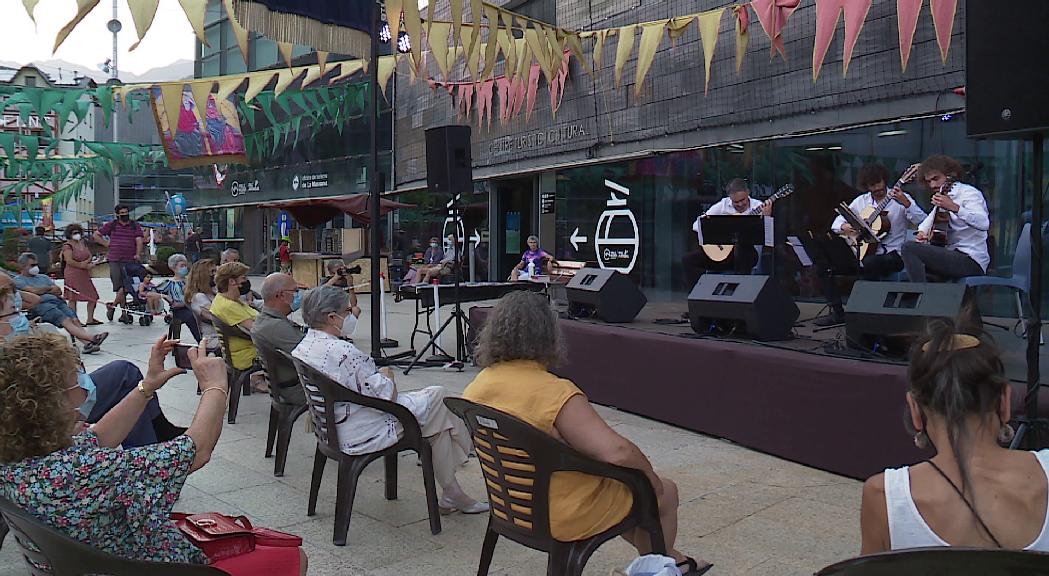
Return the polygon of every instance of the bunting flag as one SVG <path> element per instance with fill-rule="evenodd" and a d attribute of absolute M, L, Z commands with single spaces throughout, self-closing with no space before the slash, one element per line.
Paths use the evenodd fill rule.
<path fill-rule="evenodd" d="M 938 44 L 941 54 L 942 64 L 946 64 L 957 6 L 957 0 L 930 0 L 930 5 Z"/>
<path fill-rule="evenodd" d="M 381 56 L 378 61 L 378 67 L 377 69 L 379 86 L 385 99 L 386 93 L 387 85 L 396 68 L 396 61 L 395 57 L 391 55 Z"/>
<path fill-rule="evenodd" d="M 449 34 L 451 30 L 451 24 L 442 22 L 429 23 L 429 30 L 427 34 L 427 39 L 436 62 L 442 78 L 446 81 L 450 80 L 449 74 L 448 57 L 449 46 L 448 41 Z"/>
<path fill-rule="evenodd" d="M 512 35 L 512 22 L 513 18 L 509 13 L 503 12 L 499 14 L 503 29 L 498 33 L 497 40 L 505 59 L 505 68 L 508 72 L 507 75 L 512 75 L 512 71 L 516 70 L 517 66 L 517 60 L 516 41 Z"/>
<path fill-rule="evenodd" d="M 749 42 L 749 10 L 746 3 L 733 7 L 735 19 L 736 43 L 736 56 L 735 58 L 737 75 L 740 74 L 744 56 Z"/>
<path fill-rule="evenodd" d="M 833 38 L 839 17 L 844 10 L 845 16 L 845 41 L 843 53 L 843 75 L 846 75 L 854 48 L 865 19 L 871 6 L 872 0 L 816 0 L 816 28 L 812 64 L 812 73 L 813 83 L 817 80 L 824 60 Z"/>
<path fill-rule="evenodd" d="M 129 6 L 138 39 L 129 49 L 129 51 L 135 50 L 141 42 L 152 24 L 159 4 L 159 0 L 142 0 L 129 2 Z"/>
<path fill-rule="evenodd" d="M 201 126 L 205 126 L 211 92 L 214 84 L 211 80 L 203 82 L 195 82 L 190 84 L 190 90 L 195 104 L 194 111 Z"/>
<path fill-rule="evenodd" d="M 911 49 L 919 15 L 922 7 L 923 0 L 897 0 L 897 9 L 900 55 L 901 59 L 901 71 L 905 73 L 908 63 Z"/>
<path fill-rule="evenodd" d="M 642 31 L 637 59 L 634 92 L 634 97 L 639 99 L 645 78 L 650 69 L 653 60 L 658 49 L 659 43 L 663 36 L 664 28 L 670 23 L 669 19 L 641 24 Z"/>
<path fill-rule="evenodd" d="M 622 72 L 625 64 L 632 54 L 635 37 L 636 25 L 629 25 L 618 29 L 619 40 L 617 46 L 614 74 L 614 80 L 616 88 L 620 87 Z"/>
<path fill-rule="evenodd" d="M 99 0 L 77 0 L 77 12 L 73 19 L 68 22 L 57 34 L 53 49 L 54 54 L 72 31 L 84 18 L 88 13 L 98 5 Z"/>
<path fill-rule="evenodd" d="M 386 20 L 390 35 L 390 43 L 395 45 L 399 36 L 402 12 L 403 10 L 404 0 L 385 0 Z"/>
<path fill-rule="evenodd" d="M 277 44 L 278 50 L 287 67 L 291 69 L 293 60 L 294 44 L 286 42 L 278 42 Z"/>
<path fill-rule="evenodd" d="M 701 13 L 698 18 L 701 40 L 701 44 L 703 48 L 705 72 L 704 95 L 708 92 L 711 69 L 711 65 L 713 58 L 720 27 L 720 21 L 724 8 L 721 8 Z"/>
<path fill-rule="evenodd" d="M 463 48 L 466 52 L 465 57 L 465 64 L 470 76 L 475 82 L 479 80 L 479 63 L 480 53 L 479 46 L 475 41 L 475 33 L 479 34 L 480 30 L 472 26 L 462 26 L 460 30 Z"/>
<path fill-rule="evenodd" d="M 34 13 L 37 3 L 38 5 L 39 0 L 22 0 L 23 5 L 27 13 L 32 21 L 36 24 Z"/>
<path fill-rule="evenodd" d="M 233 0 L 223 0 L 223 5 L 230 23 L 231 28 L 243 57 L 245 64 L 249 62 L 249 34 L 247 29 L 236 19 L 233 7 Z"/>
<path fill-rule="evenodd" d="M 526 100 L 526 122 L 530 119 L 536 102 L 536 98 L 538 87 L 538 81 L 540 76 L 541 68 L 538 64 L 533 64 L 530 68 L 528 76 Z"/>
<path fill-rule="evenodd" d="M 360 1 L 336 2 L 328 0 L 234 0 L 234 11 L 239 22 L 247 29 L 261 34 L 277 42 L 285 42 L 313 47 L 314 49 L 366 59 L 370 58 L 370 47 L 373 28 L 371 3 Z"/>
<path fill-rule="evenodd" d="M 675 45 L 677 40 L 686 33 L 688 28 L 696 17 L 696 15 L 690 15 L 688 16 L 678 17 L 670 19 L 667 25 L 667 31 L 673 47 Z"/>
<path fill-rule="evenodd" d="M 495 82 L 492 78 L 478 84 L 477 91 L 478 128 L 481 128 L 484 124 L 485 118 L 487 114 L 487 127 L 490 131 L 492 115 L 492 108 L 493 90 Z"/>
<path fill-rule="evenodd" d="M 417 1 L 408 0 L 404 5 L 403 10 L 403 15 L 406 32 L 411 40 L 410 51 L 412 57 L 413 67 L 412 65 L 413 73 L 421 69 L 422 65 L 422 44 L 421 40 L 422 36 L 421 32 L 422 28 L 421 24 L 419 6 Z M 435 3 L 432 1 L 428 3 L 432 6 Z"/>
<path fill-rule="evenodd" d="M 490 78 L 490 75 L 494 69 L 499 53 L 504 42 L 499 38 L 503 35 L 503 31 L 499 24 L 499 12 L 494 6 L 485 6 L 483 11 L 488 22 L 488 35 L 486 41 L 484 52 L 484 68 L 481 74 L 481 78 Z M 509 61 L 507 65 L 509 68 Z"/>
<path fill-rule="evenodd" d="M 593 51 L 594 66 L 596 70 L 601 68 L 603 57 L 603 49 L 604 43 L 608 35 L 612 31 L 607 29 L 603 29 L 596 32 L 594 36 L 595 40 Z"/>
<path fill-rule="evenodd" d="M 208 0 L 178 0 L 190 23 L 197 35 L 200 41 L 205 45 L 209 45 L 207 41 L 204 28 L 204 24 Z M 137 2 L 143 0 L 133 0 Z"/>
<path fill-rule="evenodd" d="M 790 17 L 800 4 L 800 0 L 752 0 L 751 5 L 758 17 L 759 22 L 771 41 L 771 59 L 774 59 L 777 52 L 786 60 L 784 41 L 782 37 L 782 31 Z"/>
<path fill-rule="evenodd" d="M 505 76 L 500 76 L 495 78 L 496 85 L 498 92 L 498 99 L 501 104 L 500 119 L 500 125 L 505 125 L 509 119 L 513 104 L 511 100 L 515 93 L 511 90 L 511 83 L 509 78 Z"/>

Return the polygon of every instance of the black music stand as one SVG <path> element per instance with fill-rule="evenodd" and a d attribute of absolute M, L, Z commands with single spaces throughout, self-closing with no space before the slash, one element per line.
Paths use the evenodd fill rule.
<path fill-rule="evenodd" d="M 699 218 L 700 229 L 704 244 L 763 246 L 766 240 L 764 219 L 763 215 L 712 215 Z"/>
<path fill-rule="evenodd" d="M 879 239 L 873 229 L 864 220 L 854 213 L 848 205 L 843 202 L 834 210 L 846 220 L 846 221 L 859 236 L 858 240 L 868 243 L 878 243 Z"/>
<path fill-rule="evenodd" d="M 828 278 L 835 276 L 858 276 L 860 272 L 859 263 L 855 252 L 842 237 L 836 235 L 822 234 L 815 234 L 810 231 L 799 237 L 803 246 L 817 268 L 828 273 Z"/>

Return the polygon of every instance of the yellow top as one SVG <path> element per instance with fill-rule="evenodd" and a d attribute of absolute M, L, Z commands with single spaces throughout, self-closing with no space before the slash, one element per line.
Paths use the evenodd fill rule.
<path fill-rule="evenodd" d="M 521 360 L 496 364 L 483 370 L 464 391 L 463 398 L 508 413 L 555 437 L 554 422 L 566 402 L 574 396 L 584 394 L 570 381 L 553 375 L 537 362 Z M 620 482 L 575 472 L 556 472 L 550 481 L 550 530 L 554 538 L 561 541 L 572 541 L 586 538 L 606 530 L 626 517 L 632 506 L 632 496 L 628 488 Z"/>
<path fill-rule="evenodd" d="M 256 310 L 240 301 L 233 301 L 221 294 L 217 294 L 210 308 L 211 314 L 229 326 L 234 327 L 245 320 L 250 320 L 254 321 L 258 314 Z M 232 338 L 229 344 L 233 367 L 239 370 L 245 370 L 251 367 L 256 357 L 256 350 L 252 341 L 248 338 Z"/>

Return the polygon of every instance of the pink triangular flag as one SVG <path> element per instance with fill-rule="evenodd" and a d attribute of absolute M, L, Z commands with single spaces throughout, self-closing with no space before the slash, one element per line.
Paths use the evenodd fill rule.
<path fill-rule="evenodd" d="M 942 61 L 945 65 L 948 54 L 957 6 L 957 0 L 930 0 L 930 5 L 937 37 L 937 42 L 940 49 Z"/>
<path fill-rule="evenodd" d="M 859 35 L 863 27 L 872 4 L 872 0 L 845 0 L 844 10 L 845 18 L 845 40 L 843 58 L 843 75 L 847 74 L 848 67 Z"/>
<path fill-rule="evenodd" d="M 495 81 L 492 78 L 483 82 L 478 86 L 477 91 L 478 127 L 482 127 L 486 114 L 488 121 L 488 128 L 490 131 L 492 116 L 492 106 L 493 90 Z"/>
<path fill-rule="evenodd" d="M 466 93 L 463 96 L 465 104 L 465 116 L 468 120 L 470 118 L 473 106 L 473 102 L 475 89 L 475 85 L 472 83 L 465 83 L 460 86 L 460 94 Z"/>
<path fill-rule="evenodd" d="M 844 4 L 844 0 L 815 0 L 816 10 L 816 23 L 815 36 L 812 60 L 812 75 L 813 83 L 817 80 L 824 60 L 833 38 L 837 23 Z"/>
<path fill-rule="evenodd" d="M 897 0 L 897 9 L 900 53 L 901 59 L 901 71 L 905 72 L 908 63 L 918 19 L 922 6 L 923 0 Z"/>
<path fill-rule="evenodd" d="M 800 4 L 800 0 L 752 0 L 751 5 L 758 17 L 760 24 L 770 39 L 771 43 L 771 57 L 773 60 L 777 51 L 786 60 L 785 46 L 781 34 L 789 18 Z"/>
<path fill-rule="evenodd" d="M 500 124 L 505 126 L 505 122 L 509 119 L 513 104 L 511 100 L 513 94 L 510 89 L 511 84 L 510 79 L 505 76 L 500 76 L 495 79 L 498 91 L 498 98 L 501 107 L 500 114 Z"/>
<path fill-rule="evenodd" d="M 526 121 L 529 120 L 535 105 L 541 68 L 538 64 L 533 64 L 530 69 L 527 86 L 526 107 Z"/>

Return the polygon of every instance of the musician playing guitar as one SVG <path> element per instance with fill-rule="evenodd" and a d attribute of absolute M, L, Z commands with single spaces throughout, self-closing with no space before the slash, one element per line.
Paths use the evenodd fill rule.
<path fill-rule="evenodd" d="M 690 285 L 693 285 L 706 270 L 733 270 L 740 274 L 749 274 L 757 263 L 758 254 L 753 246 L 736 246 L 728 258 L 721 261 L 713 260 L 701 249 L 684 256 L 682 261 L 688 273 Z M 752 198 L 746 181 L 739 178 L 730 181 L 726 187 L 727 196 L 712 206 L 701 216 L 742 215 L 757 209 L 761 209 L 761 213 L 767 216 L 771 215 L 772 202 L 768 201 L 764 202 Z M 697 218 L 692 229 L 699 235 L 699 219 Z"/>
<path fill-rule="evenodd" d="M 905 243 L 900 252 L 910 281 L 926 282 L 928 271 L 944 279 L 954 279 L 985 274 L 990 261 L 987 245 L 989 218 L 986 201 L 981 191 L 974 187 L 959 181 L 963 171 L 961 164 L 955 159 L 942 155 L 932 155 L 923 162 L 918 171 L 919 179 L 934 192 L 932 199 L 933 209 L 919 227 L 917 241 Z M 934 239 L 938 228 L 945 232 L 946 238 L 938 244 Z M 935 224 L 939 216 L 942 226 Z"/>

